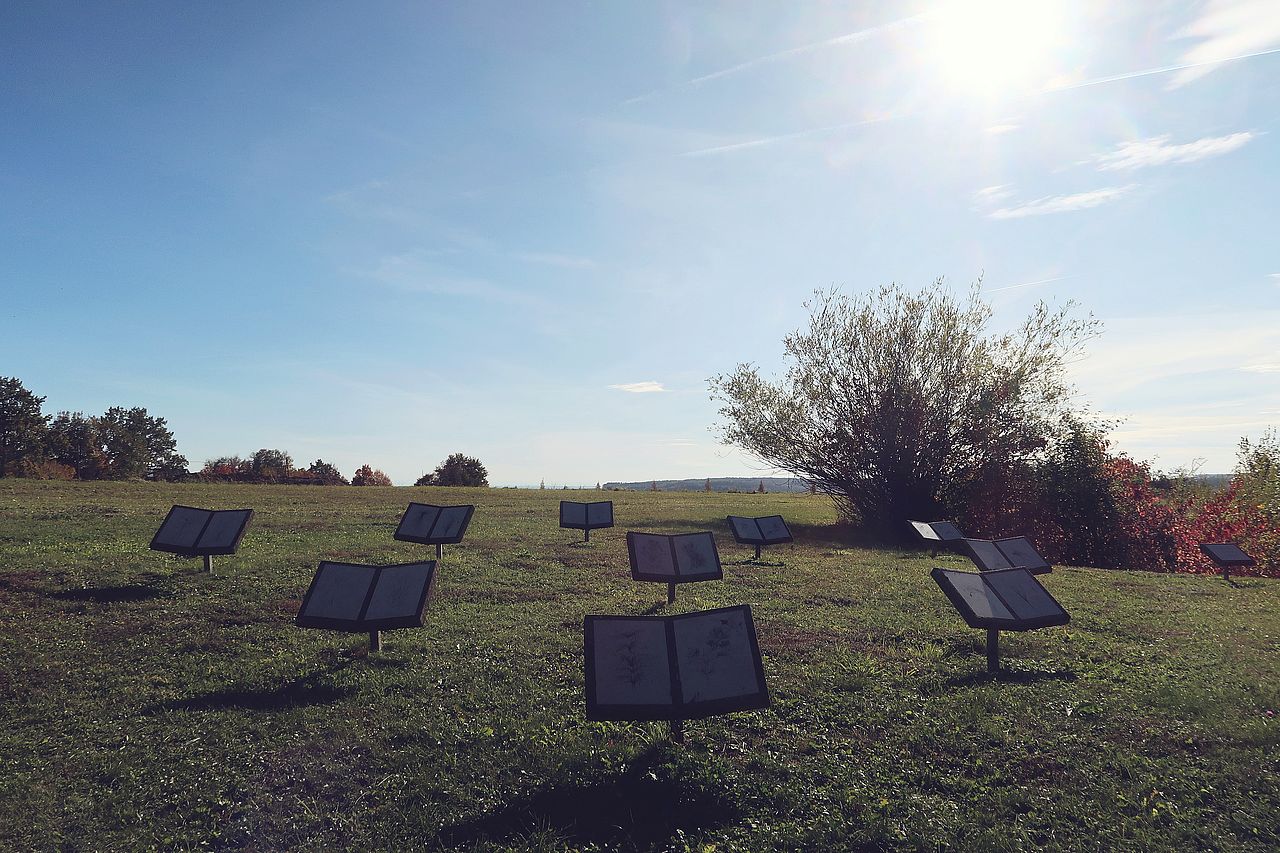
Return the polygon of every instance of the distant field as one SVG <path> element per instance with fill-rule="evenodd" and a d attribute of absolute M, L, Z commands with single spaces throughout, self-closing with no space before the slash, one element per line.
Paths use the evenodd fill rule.
<path fill-rule="evenodd" d="M 684 851 L 873 849 L 1275 849 L 1280 846 L 1280 718 L 1280 620 L 1280 581 L 1058 568 L 1044 582 L 1074 617 L 1067 627 L 1004 637 L 1005 678 L 986 676 L 982 634 L 966 627 L 927 574 L 933 564 L 964 566 L 956 557 L 846 546 L 827 500 L 806 495 L 573 491 L 572 499 L 614 499 L 619 527 L 593 533 L 589 546 L 556 525 L 559 491 L 1 482 L 0 494 L 0 849 L 667 849 Z M 624 530 L 716 531 L 726 580 L 683 586 L 673 613 L 748 602 L 754 610 L 773 707 L 688 724 L 686 745 L 670 745 L 664 724 L 596 724 L 582 716 L 582 615 L 660 612 L 666 589 L 629 580 Z M 367 637 L 295 628 L 293 617 L 319 560 L 408 561 L 428 551 L 390 538 L 408 500 L 479 504 L 466 543 L 448 549 L 424 629 L 388 632 L 382 655 L 367 655 Z M 146 547 L 171 503 L 258 510 L 238 556 L 215 558 L 215 575 Z M 751 551 L 733 544 L 724 519 L 729 514 L 785 514 L 798 543 L 766 550 L 763 564 L 743 564 Z"/>

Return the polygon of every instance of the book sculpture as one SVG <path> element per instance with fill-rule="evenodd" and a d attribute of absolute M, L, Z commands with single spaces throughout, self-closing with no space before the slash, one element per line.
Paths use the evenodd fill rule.
<path fill-rule="evenodd" d="M 910 524 L 921 538 L 931 549 L 931 556 L 936 557 L 940 548 L 947 547 L 954 547 L 965 539 L 963 534 L 955 524 L 946 521 L 926 522 L 908 520 Z"/>
<path fill-rule="evenodd" d="M 436 565 L 434 561 L 389 565 L 363 565 L 321 561 L 295 619 L 297 626 L 349 632 L 369 632 L 371 651 L 381 651 L 381 630 L 422 626 L 425 607 L 434 584 Z"/>
<path fill-rule="evenodd" d="M 971 572 L 933 568 L 931 575 L 970 627 L 987 629 L 988 672 L 999 671 L 999 634 L 1001 630 L 1022 631 L 1067 624 L 1071 619 L 1063 608 L 1027 569 L 1019 568 L 979 572 Z"/>
<path fill-rule="evenodd" d="M 1224 580 L 1229 580 L 1229 574 L 1231 566 L 1243 566 L 1247 567 L 1256 565 L 1256 561 L 1238 546 L 1232 543 L 1201 543 L 1198 548 L 1222 570 Z"/>
<path fill-rule="evenodd" d="M 700 581 L 722 579 L 723 571 L 713 536 L 710 532 L 670 535 L 628 532 L 626 536 L 631 573 L 634 580 L 668 583 L 668 604 L 674 603 L 676 584 Z"/>
<path fill-rule="evenodd" d="M 673 740 L 683 740 L 682 721 L 735 711 L 765 708 L 770 704 L 750 605 L 743 605 L 674 616 L 628 616 L 586 615 L 584 623 L 586 719 L 591 720 L 670 720 Z"/>
<path fill-rule="evenodd" d="M 966 553 L 982 571 L 989 571 L 1013 568 L 1026 569 L 1034 574 L 1043 574 L 1052 572 L 1052 567 L 1036 550 L 1030 540 L 1025 537 L 1013 537 L 1005 539 L 990 540 L 965 538 L 961 540 Z"/>
<path fill-rule="evenodd" d="M 610 528 L 614 526 L 613 509 L 613 501 L 587 502 L 560 501 L 560 528 L 583 530 L 584 542 L 589 541 L 591 530 L 596 529 Z"/>
<path fill-rule="evenodd" d="M 192 557 L 203 556 L 205 570 L 212 572 L 212 557 L 216 555 L 234 555 L 253 515 L 253 509 L 223 510 L 209 510 L 179 505 L 174 505 L 151 540 L 150 549 Z"/>
<path fill-rule="evenodd" d="M 727 519 L 736 541 L 740 544 L 755 545 L 755 559 L 760 560 L 762 548 L 767 545 L 789 543 L 794 541 L 790 531 L 781 515 L 777 515 L 753 518 L 729 515 Z"/>
<path fill-rule="evenodd" d="M 474 505 L 439 506 L 410 502 L 394 534 L 396 540 L 436 546 L 437 561 L 443 558 L 443 545 L 456 544 L 462 541 L 475 509 Z"/>

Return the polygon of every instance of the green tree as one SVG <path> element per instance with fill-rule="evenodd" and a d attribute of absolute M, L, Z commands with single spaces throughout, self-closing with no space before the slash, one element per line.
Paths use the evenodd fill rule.
<path fill-rule="evenodd" d="M 991 310 L 974 283 L 965 299 L 952 294 L 940 279 L 918 293 L 891 284 L 859 298 L 822 290 L 808 303 L 809 325 L 784 338 L 787 374 L 778 381 L 767 380 L 749 363 L 709 380 L 713 396 L 722 402 L 722 437 L 773 466 L 798 474 L 834 500 L 843 515 L 877 536 L 901 536 L 907 518 L 936 518 L 964 506 L 968 489 L 998 473 L 1035 460 L 1061 428 L 1073 405 L 1065 373 L 1066 360 L 1099 332 L 1095 319 L 1074 319 L 1071 303 L 1055 311 L 1040 303 L 1014 332 L 989 333 Z"/>
<path fill-rule="evenodd" d="M 459 453 L 453 453 L 430 474 L 425 474 L 414 484 L 421 486 L 459 486 L 488 487 L 487 470 L 478 459 Z M 545 490 L 545 480 L 539 486 Z"/>
<path fill-rule="evenodd" d="M 250 471 L 254 479 L 259 482 L 270 483 L 277 483 L 287 478 L 293 470 L 294 464 L 291 455 L 281 450 L 263 448 L 254 453 L 249 462 Z"/>
<path fill-rule="evenodd" d="M 55 415 L 49 427 L 48 452 L 51 458 L 74 469 L 76 478 L 84 480 L 95 480 L 104 477 L 108 462 L 99 442 L 95 419 L 78 412 L 73 413 L 64 411 Z"/>
<path fill-rule="evenodd" d="M 1280 433 L 1274 427 L 1265 431 L 1256 442 L 1251 442 L 1247 436 L 1242 438 L 1238 444 L 1237 462 L 1233 478 L 1239 483 L 1240 496 L 1247 502 L 1258 507 L 1275 523 L 1280 523 Z"/>
<path fill-rule="evenodd" d="M 344 477 L 341 474 L 335 466 L 325 462 L 321 459 L 318 459 L 309 466 L 308 471 L 312 476 L 321 480 L 323 485 L 349 485 L 349 481 Z"/>
<path fill-rule="evenodd" d="M 706 478 L 704 485 L 704 491 L 708 493 L 712 493 L 713 489 L 711 478 Z"/>
<path fill-rule="evenodd" d="M 388 476 L 380 470 L 373 469 L 367 464 L 362 466 L 356 471 L 351 480 L 351 485 L 356 486 L 389 486 L 393 483 Z"/>
<path fill-rule="evenodd" d="M 47 438 L 49 418 L 40 411 L 45 398 L 36 396 L 22 385 L 18 378 L 0 377 L 0 477 L 15 475 L 40 463 Z"/>
<path fill-rule="evenodd" d="M 95 419 L 97 442 L 105 458 L 105 476 L 112 479 L 127 479 L 145 477 L 160 479 L 172 479 L 187 472 L 187 460 L 176 452 L 176 441 L 164 418 L 150 416 L 144 407 L 127 408 L 110 407 L 103 415 Z"/>

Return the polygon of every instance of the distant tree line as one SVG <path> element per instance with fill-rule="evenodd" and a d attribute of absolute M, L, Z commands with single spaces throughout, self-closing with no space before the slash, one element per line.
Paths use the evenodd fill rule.
<path fill-rule="evenodd" d="M 113 406 L 98 416 L 88 416 L 81 412 L 62 411 L 53 416 L 42 413 L 45 398 L 34 394 L 16 378 L 0 377 L 0 477 L 28 477 L 48 479 L 151 479 L 164 480 L 181 479 L 187 475 L 187 459 L 177 452 L 175 439 L 164 418 L 151 416 L 145 408 Z"/>

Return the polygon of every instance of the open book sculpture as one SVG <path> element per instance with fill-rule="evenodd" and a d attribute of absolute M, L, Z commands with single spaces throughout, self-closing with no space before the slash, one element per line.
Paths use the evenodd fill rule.
<path fill-rule="evenodd" d="M 402 517 L 394 534 L 396 540 L 436 546 L 437 559 L 443 558 L 443 545 L 460 543 L 464 537 L 475 509 L 474 505 L 439 506 L 411 502 Z"/>
<path fill-rule="evenodd" d="M 962 540 L 963 548 L 980 570 L 987 571 L 1014 568 L 1026 569 L 1035 574 L 1043 574 L 1052 572 L 1052 567 L 1036 550 L 1033 544 L 1025 537 L 1013 537 L 997 540 L 990 540 L 966 538 Z"/>
<path fill-rule="evenodd" d="M 1001 630 L 1022 631 L 1067 624 L 1071 617 L 1027 569 L 1019 568 L 977 572 L 970 572 L 933 568 L 931 575 L 970 627 L 987 629 L 988 671 L 999 671 L 998 637 Z"/>
<path fill-rule="evenodd" d="M 1242 566 L 1247 567 L 1256 565 L 1256 561 L 1236 544 L 1230 543 L 1201 543 L 1198 548 L 1221 569 L 1224 579 L 1229 580 L 1229 574 L 1231 566 Z"/>
<path fill-rule="evenodd" d="M 296 617 L 297 626 L 349 632 L 370 632 L 370 651 L 381 650 L 381 631 L 386 630 L 422 626 L 425 608 L 434 584 L 436 565 L 434 561 L 389 565 L 363 565 L 321 561 Z"/>
<path fill-rule="evenodd" d="M 752 518 L 729 515 L 727 519 L 731 530 L 738 544 L 755 545 L 755 559 L 760 559 L 762 548 L 767 545 L 789 543 L 794 541 L 791 533 L 783 517 L 779 515 Z"/>
<path fill-rule="evenodd" d="M 586 715 L 588 720 L 670 720 L 673 739 L 682 740 L 681 721 L 735 711 L 767 708 L 769 699 L 750 605 L 743 605 L 668 617 L 588 615 L 584 621 Z"/>
<path fill-rule="evenodd" d="M 700 581 L 723 579 L 723 570 L 714 539 L 710 532 L 670 535 L 628 532 L 626 536 L 632 578 L 641 581 L 668 583 L 668 603 L 674 603 L 676 584 Z"/>
<path fill-rule="evenodd" d="M 936 556 L 940 548 L 947 547 L 954 547 L 964 539 L 964 535 L 956 525 L 951 522 L 945 521 L 926 522 L 910 520 L 908 522 L 920 537 L 931 549 L 931 556 Z"/>
<path fill-rule="evenodd" d="M 596 529 L 610 528 L 614 526 L 613 501 L 589 502 L 560 501 L 560 503 L 559 524 L 561 528 L 582 530 L 584 534 L 584 541 L 589 541 L 591 530 Z"/>
<path fill-rule="evenodd" d="M 151 541 L 150 549 L 192 557 L 204 557 L 204 569 L 212 572 L 212 556 L 235 554 L 253 515 L 253 509 L 221 510 L 209 510 L 174 504 Z"/>

